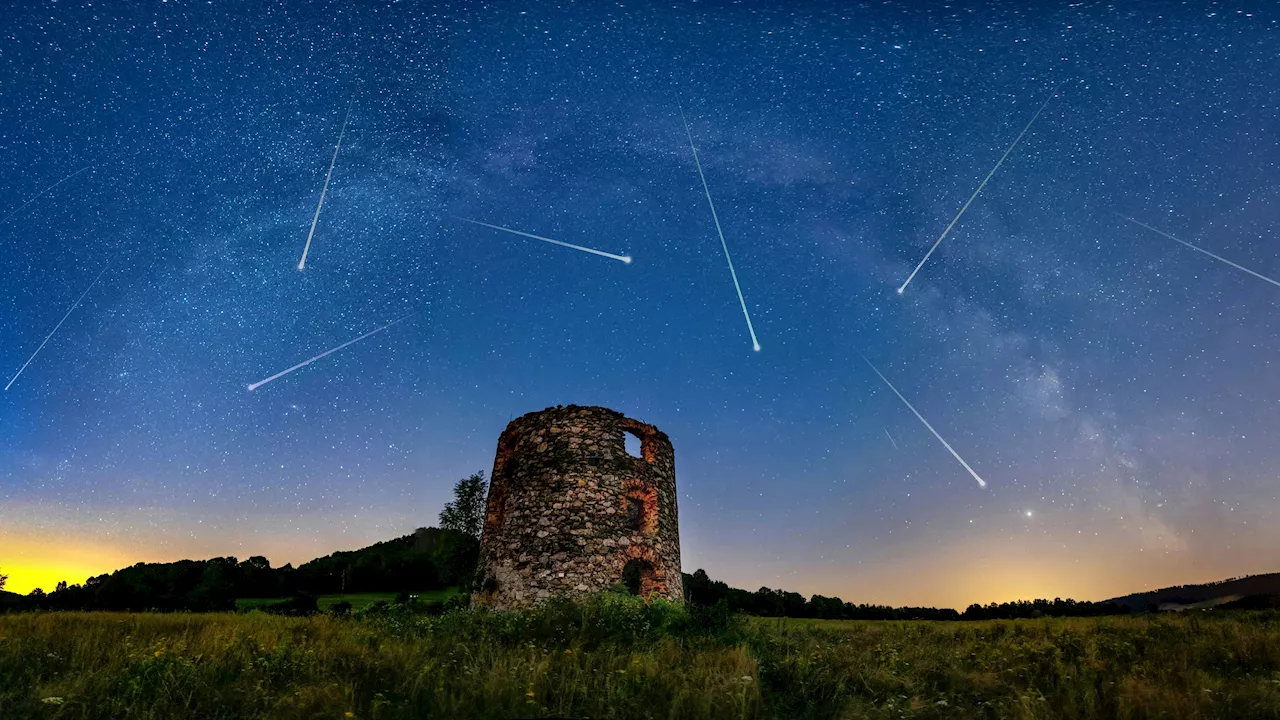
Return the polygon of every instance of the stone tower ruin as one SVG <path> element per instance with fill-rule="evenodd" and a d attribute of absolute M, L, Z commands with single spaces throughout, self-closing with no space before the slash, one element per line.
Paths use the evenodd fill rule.
<path fill-rule="evenodd" d="M 568 405 L 526 414 L 510 422 L 500 437 L 490 483 L 480 557 L 480 584 L 476 601 L 501 609 L 524 607 L 553 595 L 578 596 L 621 583 L 639 595 L 683 601 L 673 447 L 665 432 L 606 408 Z M 639 458 L 627 452 L 625 434 L 639 438 Z"/>

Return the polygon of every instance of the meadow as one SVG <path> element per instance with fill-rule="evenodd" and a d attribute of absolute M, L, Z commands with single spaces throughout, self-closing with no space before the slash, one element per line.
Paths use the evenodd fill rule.
<path fill-rule="evenodd" d="M 334 606 L 344 602 L 350 604 L 352 611 L 359 611 L 379 601 L 390 603 L 394 601 L 398 594 L 393 592 L 368 592 L 362 593 L 328 594 L 316 596 L 317 605 L 321 611 L 327 612 L 332 610 Z M 278 603 L 288 601 L 290 597 L 272 597 L 270 598 L 237 598 L 235 602 L 236 609 L 242 611 L 265 607 Z M 423 591 L 414 596 L 422 602 L 437 601 L 444 601 L 460 592 L 458 587 L 454 586 L 443 590 Z"/>
<path fill-rule="evenodd" d="M 748 620 L 711 607 L 691 609 L 607 592 L 580 603 L 552 602 L 532 611 L 505 614 L 461 608 L 433 616 L 401 606 L 374 605 L 352 617 L 280 617 L 259 612 L 206 614 L 18 613 L 0 616 L 0 718 L 361 718 L 365 719 L 566 717 L 639 718 L 1280 718 L 1280 613 L 1273 611 L 976 622 Z"/>

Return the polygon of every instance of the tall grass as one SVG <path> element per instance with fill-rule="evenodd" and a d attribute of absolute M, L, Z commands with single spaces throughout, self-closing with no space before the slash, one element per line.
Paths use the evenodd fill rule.
<path fill-rule="evenodd" d="M 779 717 L 958 718 L 1223 718 L 1280 718 L 1280 614 L 1270 613 L 956 622 L 760 621 L 749 643 L 760 668 L 765 699 Z"/>
<path fill-rule="evenodd" d="M 1274 613 L 961 623 L 756 621 L 750 624 L 684 608 L 606 594 L 581 603 L 556 602 L 517 614 L 458 609 L 433 618 L 392 606 L 351 618 L 218 614 L 47 613 L 0 616 L 0 718 L 487 718 L 492 717 L 721 718 L 1280 718 L 1280 615 Z"/>

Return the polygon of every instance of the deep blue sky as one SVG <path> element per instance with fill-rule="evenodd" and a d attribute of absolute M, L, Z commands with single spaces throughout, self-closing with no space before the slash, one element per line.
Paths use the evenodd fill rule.
<path fill-rule="evenodd" d="M 964 10 L 920 3 L 706 3 L 282 4 L 169 2 L 32 4 L 7 11 L 0 47 L 0 364 L 6 383 L 105 266 L 102 278 L 0 400 L 0 563 L 16 591 L 147 560 L 263 553 L 279 565 L 384 539 L 433 523 L 456 478 L 490 467 L 498 435 L 510 418 L 555 404 L 602 404 L 660 426 L 676 444 L 684 565 L 751 589 L 765 585 L 862 601 L 951 605 L 1045 595 L 1097 599 L 1148 587 L 1280 569 L 1280 451 L 1274 440 L 1280 420 L 1280 289 L 1115 216 L 1119 211 L 1270 277 L 1280 276 L 1280 13 L 1271 4 L 1149 3 L 1121 11 L 1106 3 L 992 3 Z M 679 117 L 686 113 L 763 351 L 754 353 Z M 904 294 L 894 293 L 1033 113 L 1057 94 Z M 858 357 L 862 350 L 988 483 L 983 490 Z M 458 215 L 633 257 L 631 265 L 459 222 Z M 296 268 L 346 109 L 355 100 L 304 273 Z M 410 319 L 249 393 L 246 386 L 410 312 Z"/>

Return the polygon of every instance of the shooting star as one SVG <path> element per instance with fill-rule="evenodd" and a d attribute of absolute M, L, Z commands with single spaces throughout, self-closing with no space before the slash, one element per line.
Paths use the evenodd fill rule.
<path fill-rule="evenodd" d="M 353 96 L 348 108 L 331 161 L 313 219 L 303 253 L 298 266 L 299 271 L 304 270 L 309 249 L 319 216 L 342 142 L 349 119 L 350 114 L 356 96 Z"/>
<path fill-rule="evenodd" d="M 378 333 L 408 318 L 406 315 L 385 325 L 333 348 L 255 383 L 248 385 L 248 390 L 253 391 L 261 386 L 308 365 L 313 362 L 366 338 Z"/>
<path fill-rule="evenodd" d="M 886 428 L 883 429 L 887 437 L 889 438 L 895 449 L 900 449 L 896 441 Z"/>
<path fill-rule="evenodd" d="M 63 183 L 77 176 L 92 166 L 85 166 L 42 190 L 23 204 L 0 219 L 0 224 L 2 224 L 44 195 Z"/>
<path fill-rule="evenodd" d="M 986 483 L 951 446 L 910 403 L 866 357 L 862 356 L 864 360 L 881 379 L 908 408 L 972 476 L 982 488 L 986 488 Z"/>
<path fill-rule="evenodd" d="M 691 134 L 688 124 L 681 107 L 678 105 L 683 125 L 687 135 L 700 179 L 706 196 L 728 265 L 741 305 L 752 342 L 754 351 L 759 352 L 761 347 L 756 337 L 743 295 L 727 246 L 709 190 Z"/>
<path fill-rule="evenodd" d="M 110 268 L 108 264 L 98 275 L 90 285 L 75 302 L 59 322 L 47 336 L 40 345 L 8 383 L 4 388 L 6 392 L 26 368 L 34 359 L 65 321 L 97 283 L 105 272 Z"/>
<path fill-rule="evenodd" d="M 455 216 L 455 219 L 466 222 L 538 240 L 620 261 L 629 265 L 633 259 L 629 256 L 623 256 L 560 241 L 512 229 L 483 222 Z"/>
<path fill-rule="evenodd" d="M 968 208 L 1029 129 L 1048 104 L 1056 95 L 1056 91 L 1042 104 L 1021 132 L 1005 152 L 943 232 L 903 284 L 897 290 L 897 294 L 903 294 L 905 289 L 956 224 Z"/>
<path fill-rule="evenodd" d="M 1120 217 L 1170 239 L 1210 257 L 1279 287 L 1280 282 L 1244 267 L 1176 237 L 1166 232 L 1124 215 L 1115 213 Z"/>

